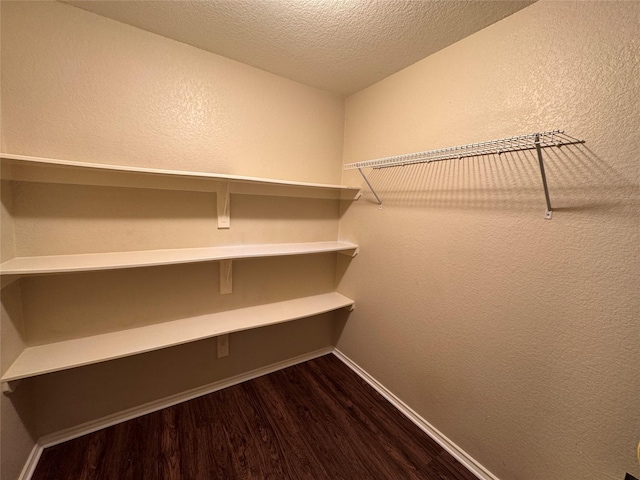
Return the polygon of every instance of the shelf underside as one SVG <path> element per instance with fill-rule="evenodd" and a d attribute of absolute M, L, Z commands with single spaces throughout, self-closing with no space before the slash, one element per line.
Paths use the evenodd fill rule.
<path fill-rule="evenodd" d="M 0 275 L 27 275 L 89 271 L 144 267 L 175 264 L 263 257 L 296 255 L 333 252 L 356 253 L 358 246 L 348 242 L 328 241 L 321 242 L 247 245 L 140 251 L 25 257 L 17 257 L 0 264 Z"/>
<path fill-rule="evenodd" d="M 226 334 L 304 318 L 355 305 L 354 301 L 338 293 L 334 292 L 285 301 L 204 315 L 109 333 L 26 348 L 11 366 L 2 378 L 2 382 L 7 382 L 148 352 Z"/>

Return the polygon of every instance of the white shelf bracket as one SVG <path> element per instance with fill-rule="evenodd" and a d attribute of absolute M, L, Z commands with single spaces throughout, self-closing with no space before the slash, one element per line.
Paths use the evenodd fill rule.
<path fill-rule="evenodd" d="M 340 200 L 345 201 L 343 200 L 350 201 L 356 201 L 360 199 L 362 195 L 362 188 L 358 188 L 358 190 L 356 193 L 350 192 L 341 192 L 340 196 Z"/>
<path fill-rule="evenodd" d="M 228 259 L 229 260 L 220 260 L 220 294 L 232 294 L 232 260 Z"/>
<path fill-rule="evenodd" d="M 370 190 L 373 194 L 377 201 L 379 205 L 379 208 L 382 209 L 382 202 L 381 200 L 375 191 L 367 178 L 364 173 L 363 173 L 361 168 L 358 168 L 358 170 L 361 176 L 362 176 Z"/>
<path fill-rule="evenodd" d="M 5 394 L 9 394 L 13 393 L 16 389 L 20 382 L 20 380 L 17 380 L 13 381 L 6 381 L 2 382 L 2 392 Z"/>
<path fill-rule="evenodd" d="M 343 255 L 349 256 L 353 258 L 355 258 L 359 253 L 359 247 L 358 247 L 351 250 L 342 250 L 337 253 L 339 253 Z"/>
<path fill-rule="evenodd" d="M 10 275 L 8 276 L 6 275 L 1 277 L 0 284 L 0 289 L 4 289 L 6 287 L 19 280 L 22 278 L 20 275 Z"/>
<path fill-rule="evenodd" d="M 347 311 L 352 312 L 355 310 L 355 304 L 351 304 L 353 305 L 349 305 L 345 307 L 344 307 Z"/>
<path fill-rule="evenodd" d="M 217 358 L 221 358 L 229 356 L 229 334 L 225 334 L 217 337 Z"/>
<path fill-rule="evenodd" d="M 225 182 L 217 191 L 217 213 L 218 229 L 226 229 L 230 228 L 230 201 L 229 182 Z"/>
<path fill-rule="evenodd" d="M 543 158 L 541 148 L 540 142 L 540 138 L 539 134 L 536 134 L 534 140 L 535 147 L 537 154 L 544 191 L 546 203 L 547 208 L 545 214 L 545 219 L 551 220 L 553 211 L 552 210 L 546 177 Z"/>

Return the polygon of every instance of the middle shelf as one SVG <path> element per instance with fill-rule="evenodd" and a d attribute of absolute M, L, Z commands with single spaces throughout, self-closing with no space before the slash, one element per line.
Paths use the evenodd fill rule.
<path fill-rule="evenodd" d="M 354 301 L 336 292 L 331 292 L 312 296 L 202 315 L 108 333 L 29 347 L 22 352 L 1 379 L 3 383 L 54 372 L 144 353 L 230 333 L 296 320 L 344 308 L 353 308 Z"/>
<path fill-rule="evenodd" d="M 356 256 L 359 246 L 350 242 L 334 241 L 319 242 L 266 244 L 154 250 L 64 255 L 16 257 L 0 264 L 0 275 L 26 275 L 60 273 L 130 268 L 201 262 L 277 256 L 299 255 L 332 252 L 339 252 Z"/>

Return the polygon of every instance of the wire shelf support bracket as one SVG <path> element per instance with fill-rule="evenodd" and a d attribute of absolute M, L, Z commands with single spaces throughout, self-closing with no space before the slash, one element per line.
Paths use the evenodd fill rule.
<path fill-rule="evenodd" d="M 421 152 L 382 158 L 347 164 L 344 166 L 344 170 L 357 169 L 382 209 L 382 201 L 376 192 L 363 171 L 364 168 L 378 169 L 449 160 L 488 155 L 500 155 L 504 153 L 531 150 L 536 150 L 545 197 L 546 205 L 545 219 L 552 219 L 552 209 L 543 160 L 542 149 L 553 147 L 561 147 L 567 145 L 581 144 L 585 142 L 565 134 L 563 130 L 552 130 L 482 142 Z"/>

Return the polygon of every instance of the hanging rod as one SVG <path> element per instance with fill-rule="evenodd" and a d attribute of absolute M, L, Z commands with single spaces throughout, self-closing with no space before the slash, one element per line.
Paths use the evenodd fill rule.
<path fill-rule="evenodd" d="M 552 211 L 544 167 L 544 163 L 541 150 L 547 148 L 584 143 L 584 140 L 577 139 L 566 134 L 561 130 L 553 130 L 464 145 L 383 158 L 347 164 L 344 166 L 344 170 L 357 169 L 362 176 L 382 209 L 382 202 L 364 173 L 361 169 L 366 168 L 379 169 L 400 166 L 441 161 L 471 157 L 529 150 L 536 150 L 544 189 L 547 206 L 544 218 L 551 219 Z"/>

